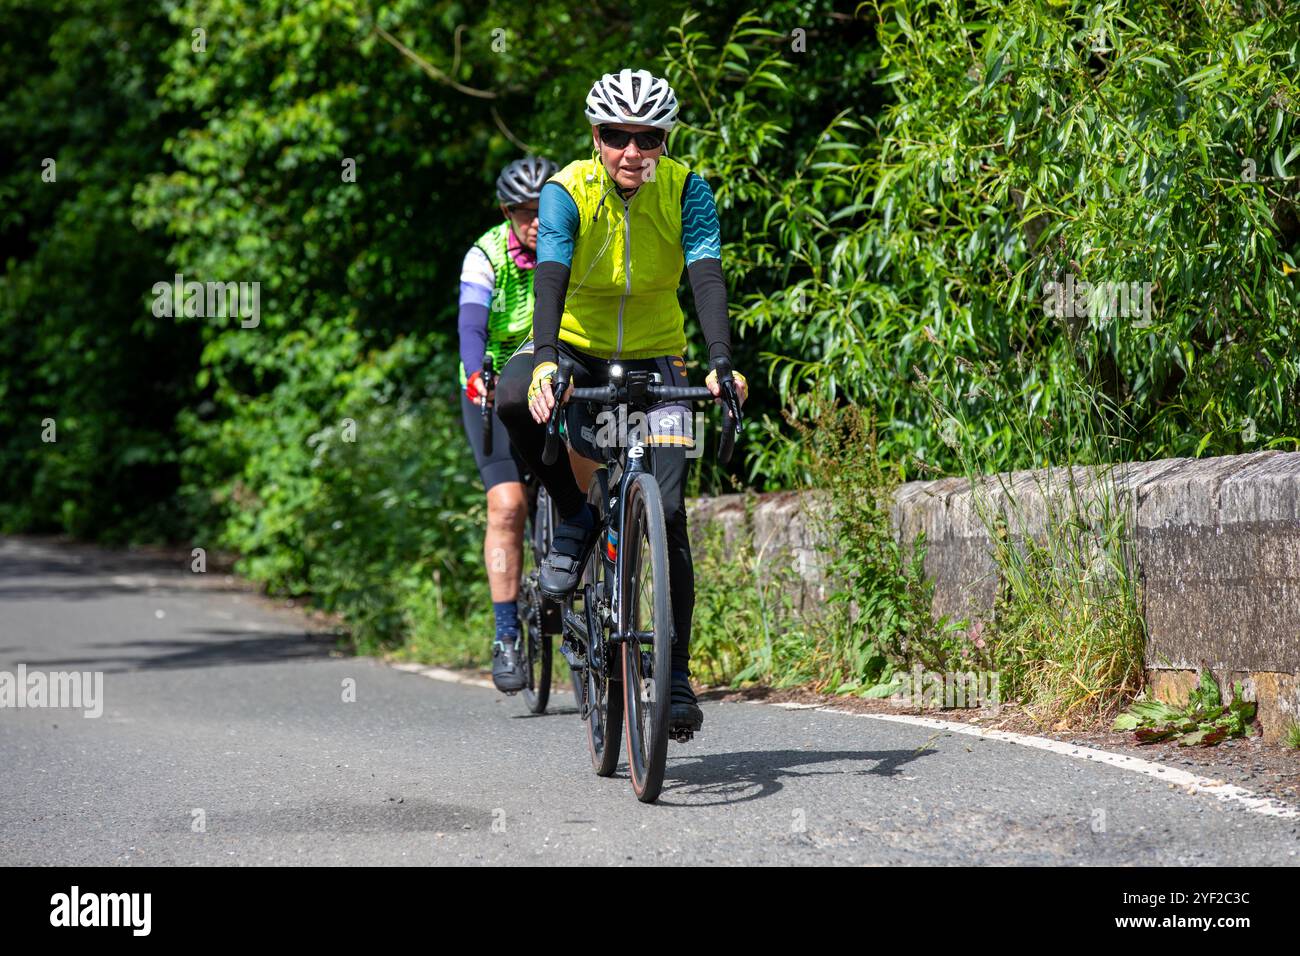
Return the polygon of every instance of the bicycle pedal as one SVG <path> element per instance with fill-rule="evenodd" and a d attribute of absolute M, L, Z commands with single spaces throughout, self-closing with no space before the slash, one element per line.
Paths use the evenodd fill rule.
<path fill-rule="evenodd" d="M 575 648 L 570 643 L 567 638 L 561 642 L 560 651 L 562 655 L 568 663 L 571 669 L 578 670 L 584 669 L 587 665 L 585 657 Z"/>
<path fill-rule="evenodd" d="M 678 743 L 685 743 L 691 741 L 694 735 L 693 731 L 687 728 L 680 727 L 678 728 L 671 728 L 669 734 L 671 739 Z"/>

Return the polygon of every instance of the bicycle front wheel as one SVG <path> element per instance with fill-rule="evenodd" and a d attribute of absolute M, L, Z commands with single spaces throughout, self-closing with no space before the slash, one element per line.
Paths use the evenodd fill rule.
<path fill-rule="evenodd" d="M 653 475 L 645 472 L 632 479 L 624 504 L 624 525 L 619 554 L 619 630 L 622 635 L 624 712 L 629 771 L 633 788 L 640 802 L 653 802 L 660 794 L 665 770 L 671 702 L 671 650 L 674 636 L 669 581 L 666 527 L 659 487 Z"/>

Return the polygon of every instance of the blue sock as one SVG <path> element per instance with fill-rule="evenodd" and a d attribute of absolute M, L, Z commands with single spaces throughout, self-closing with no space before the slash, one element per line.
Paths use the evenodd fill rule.
<path fill-rule="evenodd" d="M 505 601 L 493 602 L 496 621 L 496 639 L 500 641 L 513 640 L 520 635 L 520 626 L 517 603 L 513 601 Z"/>

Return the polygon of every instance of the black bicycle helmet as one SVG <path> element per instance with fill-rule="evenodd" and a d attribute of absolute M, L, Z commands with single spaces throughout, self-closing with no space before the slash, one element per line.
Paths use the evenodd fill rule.
<path fill-rule="evenodd" d="M 501 202 L 510 205 L 538 199 L 542 187 L 547 180 L 559 170 L 554 162 L 541 157 L 527 156 L 507 165 L 500 174 L 496 183 L 497 196 Z"/>

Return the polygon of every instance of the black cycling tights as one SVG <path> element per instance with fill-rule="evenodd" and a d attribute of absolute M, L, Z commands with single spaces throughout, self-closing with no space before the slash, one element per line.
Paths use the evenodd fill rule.
<path fill-rule="evenodd" d="M 576 514 L 587 499 L 577 484 L 567 453 L 560 454 L 554 464 L 547 467 L 542 460 L 545 443 L 545 425 L 534 421 L 528 407 L 527 393 L 533 370 L 532 342 L 525 343 L 506 364 L 496 383 L 495 400 L 497 413 L 508 430 L 512 444 L 546 488 L 564 518 Z M 683 447 L 662 446 L 647 450 L 653 455 L 653 472 L 661 492 L 666 526 L 671 600 L 676 638 L 672 653 L 673 671 L 688 670 L 690 633 L 694 602 L 694 578 L 684 501 L 685 479 L 689 460 Z M 610 361 L 582 353 L 561 341 L 559 351 L 573 363 L 572 374 L 575 387 L 591 387 L 607 383 Z M 663 383 L 687 384 L 681 356 L 666 356 L 657 358 L 619 361 L 626 370 L 658 370 Z"/>

